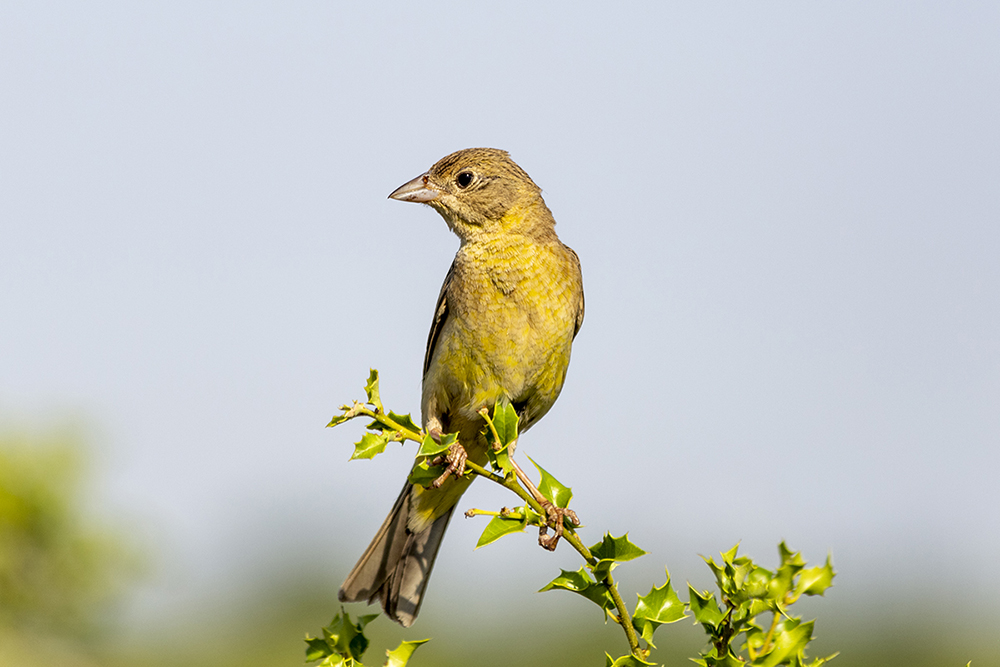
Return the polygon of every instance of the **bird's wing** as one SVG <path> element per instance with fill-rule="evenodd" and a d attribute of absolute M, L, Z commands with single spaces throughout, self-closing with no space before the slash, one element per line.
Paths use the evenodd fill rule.
<path fill-rule="evenodd" d="M 423 374 L 426 375 L 432 360 L 433 354 L 441 332 L 447 319 L 449 311 L 447 296 L 448 291 L 455 272 L 455 262 L 453 262 L 447 273 L 440 291 L 435 310 L 435 315 L 429 332 L 423 368 Z"/>
<path fill-rule="evenodd" d="M 585 310 L 585 302 L 584 293 L 582 287 L 582 270 L 578 255 L 569 246 L 564 246 L 570 253 L 574 261 L 580 285 L 580 289 L 579 302 L 576 314 L 574 328 L 573 337 L 575 337 L 581 328 L 584 320 Z"/>
<path fill-rule="evenodd" d="M 585 300 L 584 295 L 581 290 L 580 301 L 576 316 L 574 331 L 573 335 L 574 339 L 581 328 L 584 320 L 585 308 Z"/>

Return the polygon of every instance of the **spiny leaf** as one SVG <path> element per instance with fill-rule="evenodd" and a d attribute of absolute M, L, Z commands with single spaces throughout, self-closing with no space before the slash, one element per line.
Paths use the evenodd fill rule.
<path fill-rule="evenodd" d="M 713 572 L 716 578 L 717 584 L 723 593 L 729 593 L 733 588 L 731 578 L 727 574 L 725 564 L 721 565 L 716 564 L 712 557 L 701 556 Z"/>
<path fill-rule="evenodd" d="M 444 473 L 446 467 L 442 465 L 431 465 L 427 459 L 417 461 L 408 477 L 408 481 L 412 484 L 427 488 Z"/>
<path fill-rule="evenodd" d="M 655 663 L 646 662 L 630 654 L 622 656 L 616 659 L 612 658 L 609 654 L 606 653 L 606 667 L 642 667 L 655 665 Z"/>
<path fill-rule="evenodd" d="M 701 556 L 712 570 L 716 577 L 717 583 L 721 591 L 728 597 L 739 598 L 746 578 L 755 566 L 749 558 L 744 557 L 736 558 L 736 552 L 738 548 L 738 544 L 729 551 L 722 554 L 722 565 L 715 563 L 713 558 Z"/>
<path fill-rule="evenodd" d="M 498 400 L 494 407 L 492 418 L 493 425 L 500 439 L 499 445 L 504 446 L 508 446 L 517 439 L 518 433 L 518 417 L 516 411 L 510 403 L 511 402 L 505 400 L 501 401 Z"/>
<path fill-rule="evenodd" d="M 761 627 L 754 624 L 749 624 L 745 632 L 745 645 L 749 651 L 759 652 L 766 642 L 766 634 Z"/>
<path fill-rule="evenodd" d="M 831 586 L 835 573 L 832 567 L 831 557 L 828 555 L 825 565 L 821 567 L 816 567 L 804 569 L 800 572 L 799 580 L 796 586 L 796 593 L 808 595 L 823 595 L 827 589 Z"/>
<path fill-rule="evenodd" d="M 539 473 L 540 479 L 537 488 L 542 495 L 556 506 L 562 508 L 567 508 L 572 497 L 572 489 L 563 485 L 532 459 L 528 457 L 529 461 L 535 466 Z"/>
<path fill-rule="evenodd" d="M 760 656 L 754 664 L 763 667 L 774 667 L 795 658 L 801 663 L 804 657 L 804 649 L 812 638 L 814 621 L 802 623 L 796 619 L 786 619 L 777 626 L 772 645 L 772 649 L 764 656 Z"/>
<path fill-rule="evenodd" d="M 505 477 L 514 471 L 513 463 L 508 446 L 504 445 L 499 449 L 494 449 L 491 444 L 487 449 L 487 453 L 490 464 L 493 470 L 501 472 Z"/>
<path fill-rule="evenodd" d="M 360 660 L 363 654 L 363 649 L 360 653 L 355 651 L 362 646 L 354 642 L 355 638 L 362 635 L 361 628 L 350 620 L 350 615 L 345 612 L 341 614 L 339 612 L 328 625 L 322 628 L 323 637 L 334 653 Z M 364 648 L 367 648 L 367 640 L 364 640 Z"/>
<path fill-rule="evenodd" d="M 439 455 L 447 451 L 451 445 L 457 441 L 457 434 L 450 433 L 442 436 L 439 442 L 434 440 L 430 435 L 426 435 L 417 453 L 417 456 L 431 457 Z"/>
<path fill-rule="evenodd" d="M 305 640 L 307 644 L 306 655 L 306 661 L 309 662 L 320 660 L 331 654 L 333 650 L 325 640 L 321 638 L 313 638 L 307 633 Z"/>
<path fill-rule="evenodd" d="M 641 637 L 651 646 L 655 648 L 652 638 L 654 632 L 659 625 L 676 622 L 686 616 L 684 606 L 670 584 L 669 571 L 665 584 L 658 588 L 654 586 L 646 596 L 638 596 L 638 601 L 633 614 L 633 627 L 639 632 Z"/>
<path fill-rule="evenodd" d="M 827 662 L 828 662 L 839 655 L 839 651 L 825 657 L 815 659 L 815 660 L 807 665 L 803 662 L 803 667 L 819 667 Z M 967 665 L 967 667 L 971 667 L 971 660 Z"/>
<path fill-rule="evenodd" d="M 612 559 L 606 559 L 598 559 L 597 563 L 590 568 L 595 578 L 598 582 L 603 582 L 615 567 L 617 567 L 617 563 Z"/>
<path fill-rule="evenodd" d="M 391 437 L 391 433 L 380 433 L 376 434 L 370 433 L 365 433 L 359 442 L 355 443 L 355 450 L 349 460 L 362 459 L 370 459 L 383 452 Z"/>
<path fill-rule="evenodd" d="M 689 585 L 689 606 L 697 622 L 701 623 L 712 628 L 716 628 L 726 615 L 719 606 L 717 602 L 714 594 L 708 591 L 700 593 Z"/>
<path fill-rule="evenodd" d="M 793 552 L 790 549 L 783 540 L 778 546 L 781 565 L 789 564 L 789 565 L 802 567 L 806 564 L 800 552 Z"/>
<path fill-rule="evenodd" d="M 395 649 L 387 652 L 388 658 L 384 667 L 405 667 L 405 666 L 415 650 L 420 646 L 430 640 L 428 639 L 418 640 L 404 641 Z"/>
<path fill-rule="evenodd" d="M 542 588 L 539 592 L 557 589 L 572 591 L 585 597 L 601 607 L 606 614 L 608 609 L 614 608 L 614 603 L 606 587 L 596 582 L 590 577 L 585 568 L 581 567 L 577 572 L 561 570 L 561 575 Z"/>
<path fill-rule="evenodd" d="M 514 469 L 510 454 L 509 446 L 517 440 L 518 417 L 510 402 L 504 399 L 496 402 L 494 406 L 492 416 L 486 416 L 488 422 L 485 429 L 485 435 L 489 447 L 487 451 L 490 464 L 494 470 L 498 470 L 505 476 L 511 474 Z M 495 438 L 490 427 L 490 422 L 497 433 Z"/>
<path fill-rule="evenodd" d="M 751 619 L 762 613 L 769 611 L 776 611 L 777 605 L 771 601 L 764 599 L 756 598 L 752 598 L 741 604 L 741 609 L 746 611 L 746 618 Z"/>
<path fill-rule="evenodd" d="M 627 533 L 618 538 L 612 537 L 610 533 L 606 533 L 603 538 L 602 541 L 590 547 L 591 554 L 599 560 L 607 559 L 619 562 L 629 561 L 644 555 L 647 553 L 629 540 Z"/>
<path fill-rule="evenodd" d="M 346 413 L 339 415 L 335 415 L 327 425 L 327 427 L 334 427 L 351 419 L 354 416 L 350 416 Z"/>
<path fill-rule="evenodd" d="M 328 428 L 333 427 L 352 419 L 356 417 L 365 410 L 364 405 L 355 401 L 352 406 L 343 405 L 339 408 L 342 410 L 342 414 L 334 416 L 327 425 Z"/>
<path fill-rule="evenodd" d="M 370 374 L 367 382 L 365 388 L 368 403 L 381 408 L 381 402 L 379 394 L 379 377 L 377 369 L 370 369 Z"/>
<path fill-rule="evenodd" d="M 721 553 L 722 558 L 724 563 L 728 564 L 732 564 L 737 554 L 739 546 L 739 542 L 734 546 L 729 551 Z"/>
<path fill-rule="evenodd" d="M 350 653 L 354 660 L 360 662 L 361 658 L 367 650 L 369 645 L 369 640 L 365 635 L 360 633 L 361 628 L 358 626 L 359 633 L 351 641 L 349 647 Z"/>
<path fill-rule="evenodd" d="M 419 433 L 421 429 L 413 421 L 410 414 L 399 415 L 389 410 L 388 417 L 390 419 L 400 426 L 415 432 Z"/>
<path fill-rule="evenodd" d="M 513 511 L 520 514 L 520 518 L 514 518 L 499 516 L 493 517 L 487 525 L 480 537 L 475 548 L 478 548 L 489 544 L 497 540 L 506 535 L 517 532 L 523 532 L 528 520 L 523 513 L 523 508 L 517 508 Z"/>

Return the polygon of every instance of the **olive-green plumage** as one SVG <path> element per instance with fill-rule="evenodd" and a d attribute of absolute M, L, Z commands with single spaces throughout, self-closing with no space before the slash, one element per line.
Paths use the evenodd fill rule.
<path fill-rule="evenodd" d="M 551 408 L 562 388 L 570 358 L 571 344 L 583 321 L 584 301 L 580 263 L 575 253 L 557 239 L 553 217 L 534 182 L 503 150 L 478 148 L 459 151 L 439 160 L 429 171 L 395 190 L 390 198 L 425 203 L 437 210 L 462 242 L 442 287 L 427 344 L 423 379 L 422 416 L 425 429 L 457 434 L 471 461 L 486 464 L 486 442 L 482 434 L 484 423 L 477 411 L 506 398 L 520 414 L 520 433 L 526 431 Z M 470 481 L 450 478 L 437 490 L 406 484 L 382 527 L 339 591 L 341 601 L 380 600 L 388 616 L 408 627 L 416 617 L 433 563 L 451 513 Z"/>

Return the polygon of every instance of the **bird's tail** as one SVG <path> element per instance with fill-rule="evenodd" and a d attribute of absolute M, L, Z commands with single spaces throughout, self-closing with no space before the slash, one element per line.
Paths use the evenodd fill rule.
<path fill-rule="evenodd" d="M 367 549 L 341 586 L 338 598 L 343 602 L 367 601 L 371 603 L 378 597 L 387 616 L 408 628 L 417 616 L 436 556 L 453 510 L 453 506 L 424 529 L 414 532 L 407 526 L 413 497 L 413 485 L 406 483 L 392 509 Z"/>

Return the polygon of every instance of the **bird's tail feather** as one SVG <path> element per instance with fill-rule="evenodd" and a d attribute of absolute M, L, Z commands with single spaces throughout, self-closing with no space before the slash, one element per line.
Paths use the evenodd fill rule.
<path fill-rule="evenodd" d="M 407 482 L 392 509 L 367 549 L 341 586 L 339 593 L 340 602 L 353 602 L 366 600 L 370 603 L 379 598 L 386 615 L 405 627 L 409 627 L 417 616 L 435 559 L 454 507 L 438 518 L 426 528 L 414 533 L 408 527 L 413 486 Z"/>

